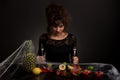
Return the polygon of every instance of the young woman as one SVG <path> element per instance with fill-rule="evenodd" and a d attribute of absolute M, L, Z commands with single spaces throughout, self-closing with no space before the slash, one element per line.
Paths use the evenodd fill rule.
<path fill-rule="evenodd" d="M 73 34 L 68 32 L 67 29 L 67 28 L 70 18 L 69 14 L 67 12 L 63 6 L 54 4 L 50 4 L 46 9 L 47 26 L 47 32 L 42 34 L 39 39 L 39 47 L 37 59 L 41 62 L 46 62 L 44 61 L 51 62 L 74 62 L 72 63 L 76 64 L 78 63 L 78 59 L 76 49 L 77 45 L 76 47 L 76 38 Z"/>

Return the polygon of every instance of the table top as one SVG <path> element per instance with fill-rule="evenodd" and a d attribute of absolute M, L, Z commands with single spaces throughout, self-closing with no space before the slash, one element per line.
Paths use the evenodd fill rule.
<path fill-rule="evenodd" d="M 23 68 L 23 64 L 13 64 L 8 70 L 1 78 L 0 80 L 40 80 L 38 79 L 43 80 L 63 80 L 64 77 L 64 80 L 91 80 L 92 77 L 92 80 L 96 80 L 97 79 L 96 76 L 93 77 L 94 74 L 92 73 L 95 73 L 99 71 L 104 73 L 104 75 L 102 75 L 100 79 L 100 76 L 98 80 L 120 80 L 120 75 L 118 71 L 112 64 L 100 63 L 80 63 L 76 65 L 78 66 L 82 69 L 80 69 L 81 73 L 80 72 L 77 76 L 72 74 L 71 75 L 70 70 L 68 70 L 68 67 L 66 70 L 60 71 L 62 72 L 66 72 L 68 74 L 68 72 L 69 74 L 70 72 L 69 76 L 67 76 L 69 75 L 65 76 L 57 75 L 56 73 L 58 69 L 59 71 L 59 67 L 61 64 L 65 64 L 67 66 L 69 65 L 73 67 L 74 65 L 70 63 L 54 63 L 46 62 L 48 63 L 44 63 L 36 64 L 36 67 L 38 67 L 42 69 L 44 68 L 42 67 L 44 67 L 48 68 L 48 64 L 49 64 L 53 65 L 51 67 L 52 71 L 48 71 L 48 70 L 39 74 L 40 75 L 34 75 L 33 73 L 25 71 Z M 84 74 L 86 75 L 83 74 L 85 70 L 88 70 L 92 72 L 88 75 Z"/>

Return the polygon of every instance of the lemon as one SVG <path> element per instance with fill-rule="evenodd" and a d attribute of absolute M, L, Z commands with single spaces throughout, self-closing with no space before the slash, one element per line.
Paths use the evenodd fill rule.
<path fill-rule="evenodd" d="M 38 75 L 43 71 L 38 67 L 34 67 L 36 68 L 33 68 L 32 72 L 34 73 L 32 74 Z"/>
<path fill-rule="evenodd" d="M 94 68 L 94 66 L 88 66 L 89 71 L 90 70 L 93 70 Z"/>
<path fill-rule="evenodd" d="M 68 69 L 71 70 L 73 69 L 73 66 L 68 65 Z"/>

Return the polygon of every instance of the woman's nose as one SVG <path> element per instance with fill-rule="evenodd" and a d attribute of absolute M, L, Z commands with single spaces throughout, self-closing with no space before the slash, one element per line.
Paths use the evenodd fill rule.
<path fill-rule="evenodd" d="M 58 27 L 57 26 L 56 31 L 60 31 L 60 28 Z"/>

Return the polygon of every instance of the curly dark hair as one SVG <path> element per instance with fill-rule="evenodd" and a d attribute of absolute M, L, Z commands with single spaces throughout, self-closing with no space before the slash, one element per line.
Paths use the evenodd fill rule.
<path fill-rule="evenodd" d="M 58 22 L 58 24 L 55 22 L 59 20 L 62 24 L 63 22 L 64 27 L 65 25 L 65 29 L 66 31 L 66 26 L 67 28 L 69 22 L 71 19 L 70 13 L 69 15 L 67 11 L 62 5 L 55 4 L 51 4 L 46 8 L 46 12 L 47 24 L 47 30 L 49 33 L 52 25 L 56 25 L 56 26 L 60 24 Z"/>

